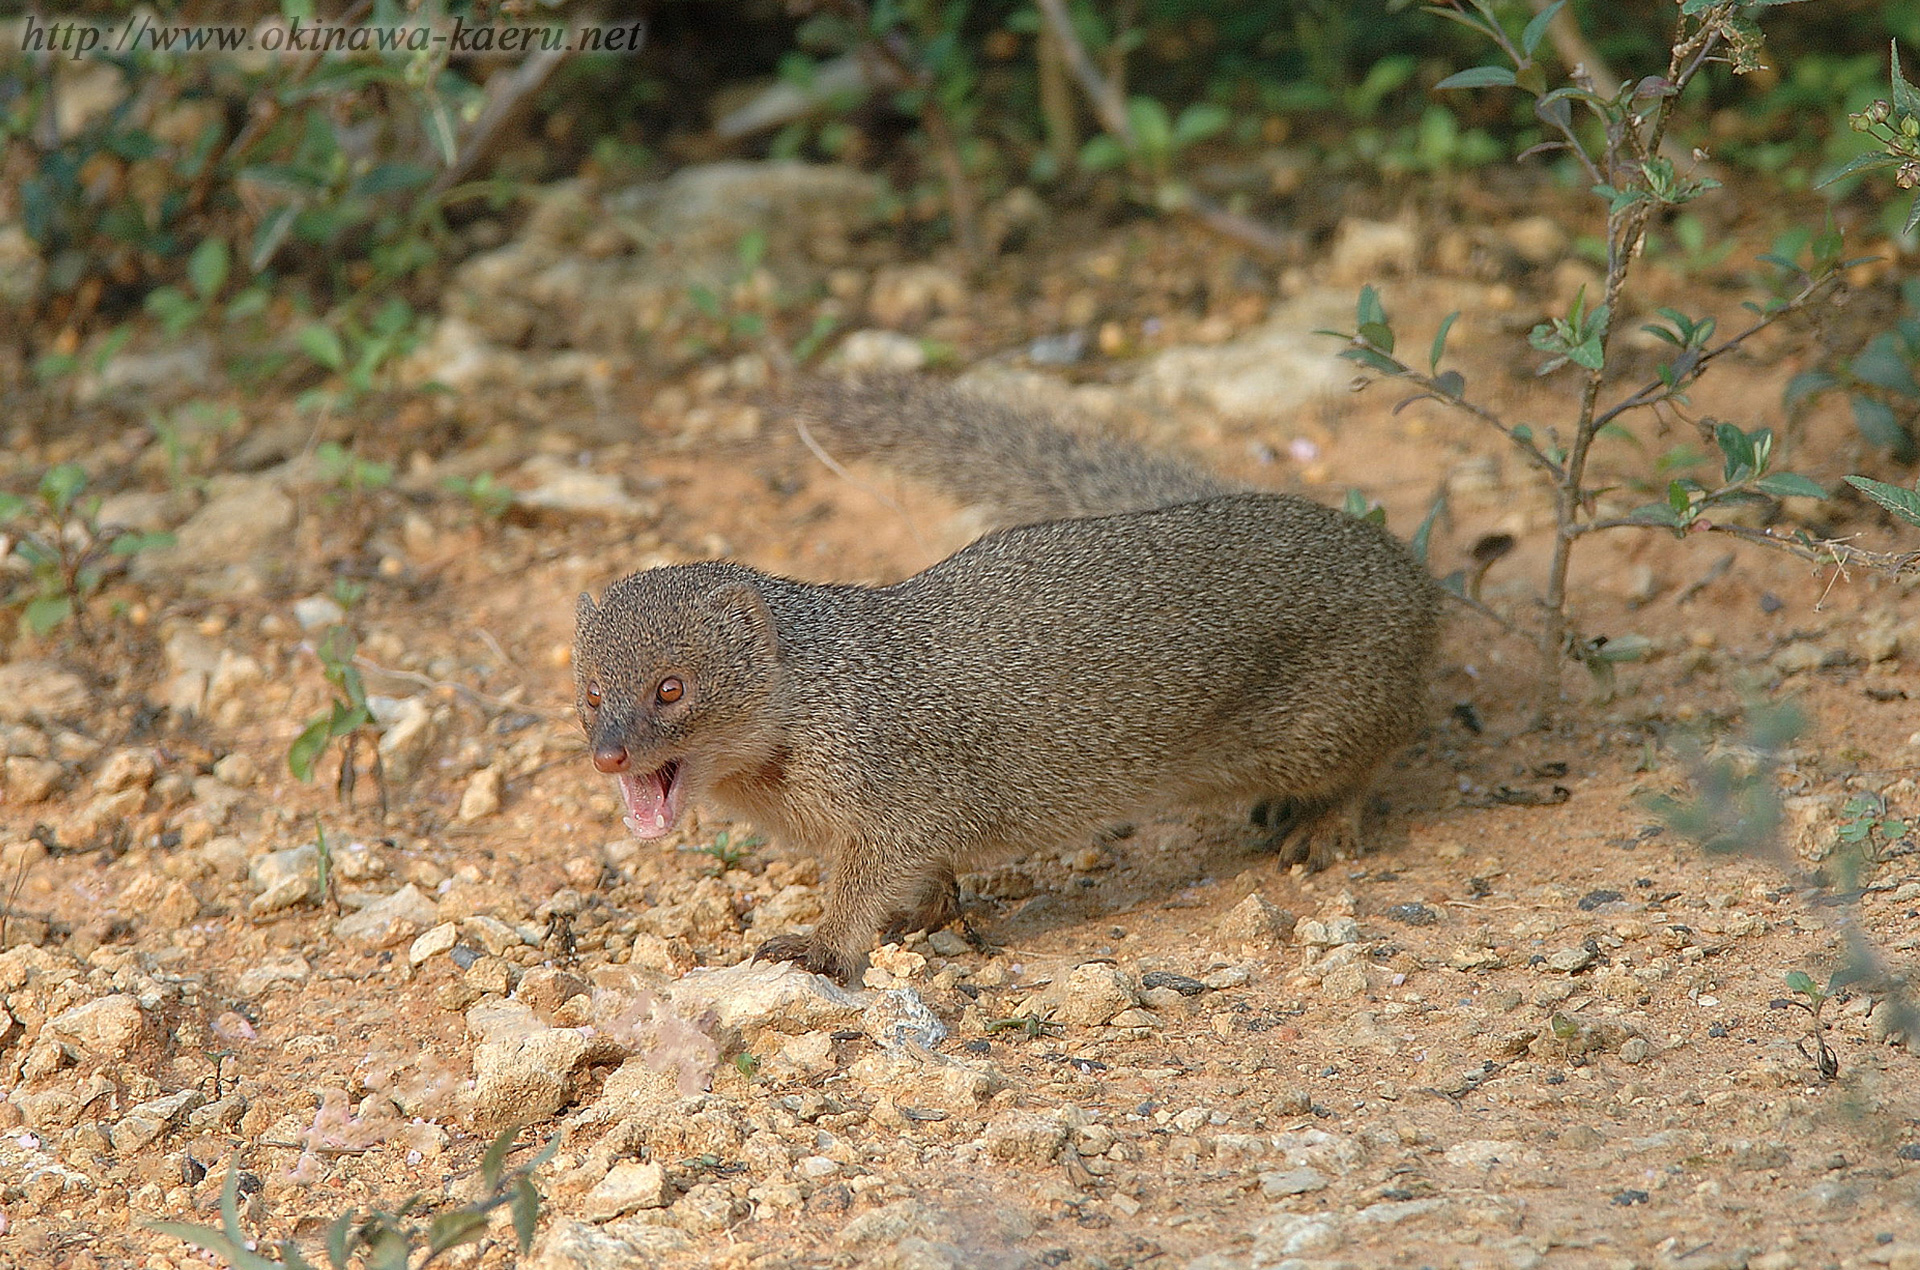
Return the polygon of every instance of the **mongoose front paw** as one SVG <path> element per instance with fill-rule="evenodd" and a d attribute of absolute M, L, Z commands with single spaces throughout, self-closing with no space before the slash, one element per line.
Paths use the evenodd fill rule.
<path fill-rule="evenodd" d="M 861 968 L 850 963 L 832 950 L 816 943 L 811 937 L 788 934 L 768 941 L 754 953 L 753 960 L 765 962 L 789 962 L 811 972 L 828 977 L 848 986 L 853 986 Z"/>

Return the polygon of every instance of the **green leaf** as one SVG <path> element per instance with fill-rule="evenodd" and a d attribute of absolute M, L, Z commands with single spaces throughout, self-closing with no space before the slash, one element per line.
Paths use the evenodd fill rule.
<path fill-rule="evenodd" d="M 1785 497 L 1794 496 L 1816 498 L 1825 498 L 1828 492 L 1817 483 L 1802 475 L 1781 472 L 1768 475 L 1755 482 L 1755 488 L 1774 497 Z"/>
<path fill-rule="evenodd" d="M 1840 382 L 1833 374 L 1816 370 L 1799 372 L 1791 378 L 1783 394 L 1783 403 L 1787 409 L 1792 410 L 1813 396 L 1838 386 Z"/>
<path fill-rule="evenodd" d="M 516 1242 L 523 1258 L 527 1255 L 532 1245 L 539 1214 L 540 1198 L 539 1193 L 527 1177 L 523 1176 L 516 1180 L 511 1208 L 511 1214 L 516 1236 Z"/>
<path fill-rule="evenodd" d="M 1453 325 L 1459 316 L 1459 311 L 1453 311 L 1444 318 L 1432 342 L 1430 353 L 1430 372 L 1437 374 L 1439 364 L 1443 356 L 1448 335 Z M 1556 0 L 1556 8 L 1565 0 Z"/>
<path fill-rule="evenodd" d="M 1869 443 L 1888 451 L 1896 458 L 1904 462 L 1914 451 L 1914 440 L 1901 425 L 1891 406 L 1874 398 L 1856 394 L 1851 397 L 1851 404 L 1857 429 Z"/>
<path fill-rule="evenodd" d="M 1344 359 L 1352 361 L 1389 375 L 1398 375 L 1403 373 L 1403 368 L 1391 358 L 1383 355 L 1370 348 L 1355 347 L 1345 350 L 1339 356 Z"/>
<path fill-rule="evenodd" d="M 1231 122 L 1231 113 L 1216 103 L 1200 102 L 1189 106 L 1181 114 L 1173 127 L 1172 142 L 1176 151 L 1212 137 L 1223 131 Z"/>
<path fill-rule="evenodd" d="M 1595 649 L 1593 655 L 1596 660 L 1608 663 L 1622 663 L 1638 661 L 1645 657 L 1652 647 L 1651 642 L 1647 637 L 1636 634 L 1628 634 L 1610 639 Z"/>
<path fill-rule="evenodd" d="M 289 203 L 275 208 L 263 218 L 253 235 L 249 252 L 249 267 L 255 274 L 265 269 L 294 225 L 298 210 L 296 205 Z"/>
<path fill-rule="evenodd" d="M 1392 353 L 1394 346 L 1394 334 L 1388 325 L 1378 322 L 1363 322 L 1357 333 L 1360 338 L 1384 353 Z"/>
<path fill-rule="evenodd" d="M 1920 384 L 1916 383 L 1913 371 L 1898 335 L 1889 330 L 1874 337 L 1852 360 L 1848 367 L 1854 377 L 1862 381 L 1909 398 L 1920 398 Z"/>
<path fill-rule="evenodd" d="M 1634 509 L 1628 513 L 1628 520 L 1676 529 L 1684 529 L 1688 521 L 1667 503 L 1649 503 Z"/>
<path fill-rule="evenodd" d="M 1466 386 L 1466 381 L 1463 374 L 1455 369 L 1440 373 L 1434 379 L 1434 389 L 1444 396 L 1457 400 L 1463 397 Z"/>
<path fill-rule="evenodd" d="M 1496 66 L 1481 66 L 1459 72 L 1444 79 L 1434 86 L 1436 90 L 1515 86 L 1517 81 L 1514 70 Z"/>
<path fill-rule="evenodd" d="M 1524 56 L 1531 58 L 1545 34 L 1549 25 L 1567 0 L 1554 0 L 1554 2 L 1538 13 L 1523 29 L 1520 45 Z"/>
<path fill-rule="evenodd" d="M 1135 96 L 1127 103 L 1127 115 L 1136 148 L 1143 154 L 1151 156 L 1164 156 L 1171 151 L 1173 131 L 1172 121 L 1164 105 L 1156 99 L 1144 96 Z"/>
<path fill-rule="evenodd" d="M 1344 496 L 1342 509 L 1346 514 L 1358 518 L 1364 518 L 1368 510 L 1368 504 L 1364 495 L 1357 489 L 1349 489 Z"/>
<path fill-rule="evenodd" d="M 1363 327 L 1369 324 L 1387 325 L 1387 316 L 1378 291 L 1372 285 L 1363 285 L 1358 298 L 1356 310 L 1357 325 Z"/>
<path fill-rule="evenodd" d="M 1901 115 L 1920 118 L 1920 94 L 1905 78 L 1901 70 L 1898 43 L 1896 39 L 1891 42 L 1890 67 L 1890 81 L 1893 107 Z"/>
<path fill-rule="evenodd" d="M 37 635 L 44 636 L 72 615 L 74 607 L 73 598 L 67 595 L 44 595 L 34 599 L 26 606 L 23 616 L 30 629 Z"/>
<path fill-rule="evenodd" d="M 1858 490 L 1891 513 L 1912 525 L 1920 528 L 1920 493 L 1863 476 L 1849 475 L 1845 479 Z"/>
<path fill-rule="evenodd" d="M 1817 182 L 1814 188 L 1822 188 L 1860 174 L 1888 167 L 1897 167 L 1901 160 L 1882 151 L 1873 151 L 1855 157 L 1840 168 Z"/>
<path fill-rule="evenodd" d="M 1788 973 L 1785 977 L 1785 982 L 1790 991 L 1811 997 L 1816 995 L 1818 990 L 1813 980 L 1803 971 L 1795 970 Z"/>
<path fill-rule="evenodd" d="M 1410 549 L 1417 560 L 1423 565 L 1428 564 L 1430 539 L 1433 527 L 1446 507 L 1446 497 L 1443 490 L 1434 500 L 1427 513 L 1418 527 L 1409 543 Z"/>
<path fill-rule="evenodd" d="M 1677 523 L 1684 524 L 1691 522 L 1693 515 L 1693 510 L 1689 482 L 1675 480 L 1669 482 L 1667 502 L 1675 514 Z"/>
<path fill-rule="evenodd" d="M 290 746 L 288 752 L 288 762 L 291 773 L 301 782 L 311 781 L 314 767 L 333 737 L 331 727 L 332 717 L 331 713 L 311 721 Z"/>
<path fill-rule="evenodd" d="M 468 1208 L 461 1208 L 438 1213 L 431 1220 L 428 1231 L 428 1250 L 431 1255 L 475 1241 L 484 1235 L 488 1222 L 487 1214 Z"/>
<path fill-rule="evenodd" d="M 434 94 L 429 99 L 423 122 L 443 164 L 450 169 L 456 161 L 458 154 L 457 130 L 451 113 L 445 100 Z"/>
<path fill-rule="evenodd" d="M 144 301 L 144 308 L 159 321 L 167 335 L 177 335 L 197 320 L 203 311 L 203 306 L 189 298 L 185 293 L 172 286 L 160 286 L 149 292 Z"/>
<path fill-rule="evenodd" d="M 64 515 L 88 483 L 85 471 L 77 462 L 64 462 L 49 469 L 44 473 L 38 485 L 39 496 L 57 513 Z"/>
<path fill-rule="evenodd" d="M 212 299 L 224 285 L 228 276 L 231 262 L 229 248 L 224 239 L 210 237 L 202 240 L 191 255 L 188 266 L 188 275 L 195 291 L 203 301 Z"/>
<path fill-rule="evenodd" d="M 1715 430 L 1715 440 L 1724 457 L 1723 471 L 1725 483 L 1732 484 L 1747 479 L 1752 476 L 1758 467 L 1754 447 L 1748 436 L 1735 425 L 1728 423 L 1719 423 Z"/>
<path fill-rule="evenodd" d="M 1567 357 L 1580 366 L 1591 371 L 1599 371 L 1604 365 L 1604 352 L 1600 336 L 1596 334 L 1567 350 Z"/>
<path fill-rule="evenodd" d="M 1111 135 L 1101 134 L 1090 138 L 1082 147 L 1077 157 L 1077 164 L 1083 172 L 1096 172 L 1112 170 L 1123 166 L 1128 158 L 1123 144 Z"/>
<path fill-rule="evenodd" d="M 511 1126 L 497 1135 L 489 1145 L 483 1157 L 481 1168 L 485 1189 L 490 1192 L 497 1191 L 505 1171 L 506 1161 L 514 1146 L 519 1130 L 519 1126 Z"/>
<path fill-rule="evenodd" d="M 297 337 L 298 344 L 312 359 L 328 369 L 338 372 L 346 364 L 346 353 L 339 335 L 331 328 L 319 323 L 313 323 L 301 329 Z"/>

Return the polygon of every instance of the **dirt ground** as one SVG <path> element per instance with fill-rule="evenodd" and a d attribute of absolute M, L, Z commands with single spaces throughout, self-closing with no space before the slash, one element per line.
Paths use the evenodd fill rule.
<path fill-rule="evenodd" d="M 545 1168 L 538 1264 L 752 1267 L 1920 1266 L 1920 1066 L 1890 1023 L 1886 977 L 1845 989 L 1824 1010 L 1839 1076 L 1822 1080 L 1784 976 L 1829 978 L 1857 937 L 1894 977 L 1911 977 L 1920 940 L 1920 880 L 1911 833 L 1892 833 L 1862 878 L 1812 883 L 1861 794 L 1916 816 L 1917 583 L 1808 565 L 1718 538 L 1621 531 L 1583 541 L 1573 590 L 1583 632 L 1648 638 L 1649 658 L 1621 666 L 1610 695 L 1569 665 L 1566 703 L 1541 725 L 1538 660 L 1526 634 L 1453 610 L 1429 729 L 1382 784 L 1367 855 L 1316 874 L 1276 869 L 1238 819 L 1156 822 L 964 879 L 989 956 L 944 933 L 877 956 L 879 987 L 910 989 L 948 1031 L 929 1058 L 886 1047 L 859 1013 L 829 1026 L 779 1013 L 737 1031 L 685 1010 L 712 1041 L 655 1020 L 651 1058 L 595 1049 L 567 1067 L 532 1136 L 563 1138 Z M 206 1263 L 149 1219 L 208 1220 L 236 1151 L 250 1233 L 318 1249 L 324 1225 L 346 1208 L 469 1199 L 491 1130 L 471 1088 L 484 1010 L 517 1000 L 554 1031 L 620 1037 L 583 1013 L 596 988 L 682 1002 L 672 986 L 817 913 L 818 861 L 700 811 L 663 844 L 627 839 L 613 792 L 583 759 L 566 670 L 574 596 L 648 564 L 722 554 L 811 580 L 900 578 L 967 541 L 961 510 L 880 471 L 829 472 L 751 394 L 696 366 L 613 384 L 612 402 L 543 389 L 382 399 L 356 434 L 361 456 L 395 464 L 393 484 L 354 491 L 303 468 L 270 469 L 290 511 L 266 552 L 217 577 L 164 557 L 95 600 L 97 647 L 64 633 L 7 647 L 41 704 L 0 703 L 9 768 L 0 836 L 10 897 L 0 964 L 0 1266 L 177 1267 Z M 1335 502 L 1357 488 L 1405 535 L 1445 489 L 1432 563 L 1449 573 L 1491 532 L 1519 539 L 1482 591 L 1492 609 L 1530 628 L 1553 523 L 1546 492 L 1485 427 L 1377 384 L 1257 419 L 1108 395 L 1107 425 L 1190 450 L 1233 478 Z M 1059 293 L 1091 292 L 1103 352 L 1061 378 L 1123 387 L 1146 344 L 1227 342 L 1306 289 L 1347 290 L 1313 255 L 1275 271 L 1173 222 L 1066 228 L 1006 263 L 935 333 L 966 367 L 1056 329 Z M 1534 377 L 1524 331 L 1591 274 L 1573 257 L 1536 266 L 1497 257 L 1511 214 L 1471 233 L 1423 234 L 1414 272 L 1378 279 L 1409 348 L 1459 308 L 1450 348 L 1475 390 L 1515 421 L 1565 418 L 1571 380 Z M 22 490 L 51 462 L 80 457 L 101 493 L 154 495 L 168 523 L 262 475 L 229 461 L 292 408 L 233 392 L 242 422 L 210 442 L 183 483 L 132 406 L 94 405 L 67 422 L 16 418 L 0 478 Z M 288 774 L 287 747 L 330 698 L 308 621 L 341 577 L 366 589 L 348 611 L 375 696 L 414 699 L 427 741 L 389 777 L 386 816 L 364 771 L 349 808 L 333 792 L 337 745 L 309 785 Z M 1777 777 L 1789 810 L 1777 859 L 1709 855 L 1661 823 L 1648 799 L 1686 791 L 1689 752 L 1736 743 L 1751 702 L 1793 700 L 1808 719 Z M 1827 485 L 1875 466 L 1836 399 L 1785 430 L 1780 389 L 1814 354 L 1806 327 L 1770 333 L 1694 394 L 1699 413 L 1785 431 L 1786 465 Z M 612 514 L 519 505 L 493 520 L 437 482 L 491 470 L 524 491 L 555 467 L 618 479 L 629 504 Z M 1641 309 L 1677 302 L 1739 321 L 1737 272 L 1776 228 L 1757 215 L 1723 274 L 1707 281 L 1651 260 Z M 325 831 L 334 894 L 263 906 L 268 860 Z M 1785 520 L 1897 550 L 1903 532 L 1857 502 L 1790 500 Z M 1692 429 L 1647 419 L 1600 450 L 1605 486 L 1642 476 Z M 667 1052 L 710 1088 L 642 1115 L 614 1095 Z M 515 1265 L 507 1214 L 448 1264 Z M 662 1166 L 638 1208 L 608 1197 L 621 1164 Z M 411 884 L 403 914 L 371 929 L 342 920 Z M 1068 280 L 1023 307 L 1016 276 Z M 1126 1008 L 1075 1022 L 1095 986 Z"/>

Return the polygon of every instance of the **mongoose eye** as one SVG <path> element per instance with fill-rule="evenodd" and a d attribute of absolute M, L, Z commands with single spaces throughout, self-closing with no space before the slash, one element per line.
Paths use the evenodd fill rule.
<path fill-rule="evenodd" d="M 656 700 L 662 704 L 671 704 L 681 699 L 684 692 L 684 686 L 680 679 L 673 677 L 668 677 L 660 682 L 656 690 Z"/>
<path fill-rule="evenodd" d="M 584 696 L 589 707 L 597 709 L 601 703 L 602 695 L 598 683 L 590 683 L 585 687 Z"/>

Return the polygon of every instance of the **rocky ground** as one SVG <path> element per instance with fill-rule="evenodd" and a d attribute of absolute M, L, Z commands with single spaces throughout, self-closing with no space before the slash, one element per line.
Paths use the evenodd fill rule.
<path fill-rule="evenodd" d="M 1491 432 L 1378 385 L 1361 394 L 1316 327 L 1347 325 L 1359 283 L 1377 282 L 1410 345 L 1459 308 L 1451 346 L 1470 382 L 1512 419 L 1563 419 L 1568 385 L 1533 377 L 1525 329 L 1594 278 L 1565 231 L 1586 208 L 1461 210 L 1459 225 L 1351 216 L 1278 269 L 1174 222 L 1064 223 L 1015 198 L 993 211 L 1008 254 L 974 287 L 941 262 L 903 261 L 851 172 L 696 168 L 661 187 L 552 190 L 520 232 L 461 268 L 434 333 L 404 369 L 405 388 L 319 414 L 224 386 L 210 346 L 140 344 L 65 400 L 36 398 L 12 420 L 0 480 L 23 490 L 52 462 L 83 460 L 109 520 L 177 534 L 112 577 L 92 607 L 94 637 L 16 638 L 0 668 L 0 871 L 8 891 L 0 968 L 0 1264 L 61 1268 L 206 1264 L 152 1219 L 211 1221 L 232 1160 L 249 1234 L 319 1248 L 335 1215 L 423 1195 L 437 1209 L 479 1197 L 481 1153 L 504 1124 L 553 1138 L 532 1267 L 1480 1266 L 1920 1267 L 1920 1077 L 1888 994 L 1920 949 L 1920 876 L 1907 830 L 1865 831 L 1877 861 L 1850 883 L 1837 865 L 1863 823 L 1916 815 L 1916 584 L 1648 532 L 1589 538 L 1573 588 L 1583 630 L 1650 641 L 1607 694 L 1570 669 L 1569 703 L 1538 727 L 1538 662 L 1527 639 L 1463 609 L 1453 615 L 1430 730 L 1383 785 L 1370 854 L 1318 874 L 1276 869 L 1236 818 L 1146 823 L 965 879 L 986 954 L 949 930 L 881 949 L 861 990 L 740 959 L 819 913 L 819 861 L 697 813 L 664 844 L 626 837 L 613 792 L 582 758 L 566 669 L 574 595 L 647 564 L 725 554 L 809 579 L 897 578 L 967 541 L 965 513 L 879 471 L 832 471 L 795 440 L 766 393 L 779 368 L 737 317 L 818 310 L 841 320 L 843 357 L 867 365 L 951 364 L 973 384 L 1200 455 L 1232 477 L 1334 501 L 1359 488 L 1406 534 L 1444 490 L 1434 567 L 1455 570 L 1490 532 L 1519 539 L 1482 594 L 1513 622 L 1531 623 L 1553 517 L 1547 496 Z M 1690 752 L 1736 746 L 1751 701 L 1794 699 L 1808 722 L 1780 759 L 1786 819 L 1778 856 L 1709 856 L 1661 823 L 1648 798 L 1686 790 Z M 1695 394 L 1705 413 L 1783 429 L 1790 467 L 1826 484 L 1874 467 L 1838 401 L 1785 428 L 1779 390 L 1814 354 L 1807 330 L 1785 328 Z M 334 790 L 338 742 L 307 785 L 288 774 L 288 746 L 334 697 L 318 654 L 332 626 L 354 632 L 374 714 L 349 805 Z M 1887 973 L 1842 991 L 1823 1012 L 1839 1076 L 1823 1080 L 1784 976 L 1845 966 L 1857 939 Z M 1737 315 L 1745 284 L 1649 260 L 1645 301 Z M 1789 500 L 1784 515 L 1886 550 L 1912 543 L 1858 502 Z M 1627 482 L 1692 431 L 1653 421 L 1602 449 L 1605 485 Z M 505 1208 L 452 1265 L 516 1264 Z M 1757 253 L 1779 227 L 1760 220 L 1726 229 Z M 513 494 L 501 512 L 471 485 L 483 473 Z M 735 244 L 757 228 L 768 250 L 749 264 Z"/>

